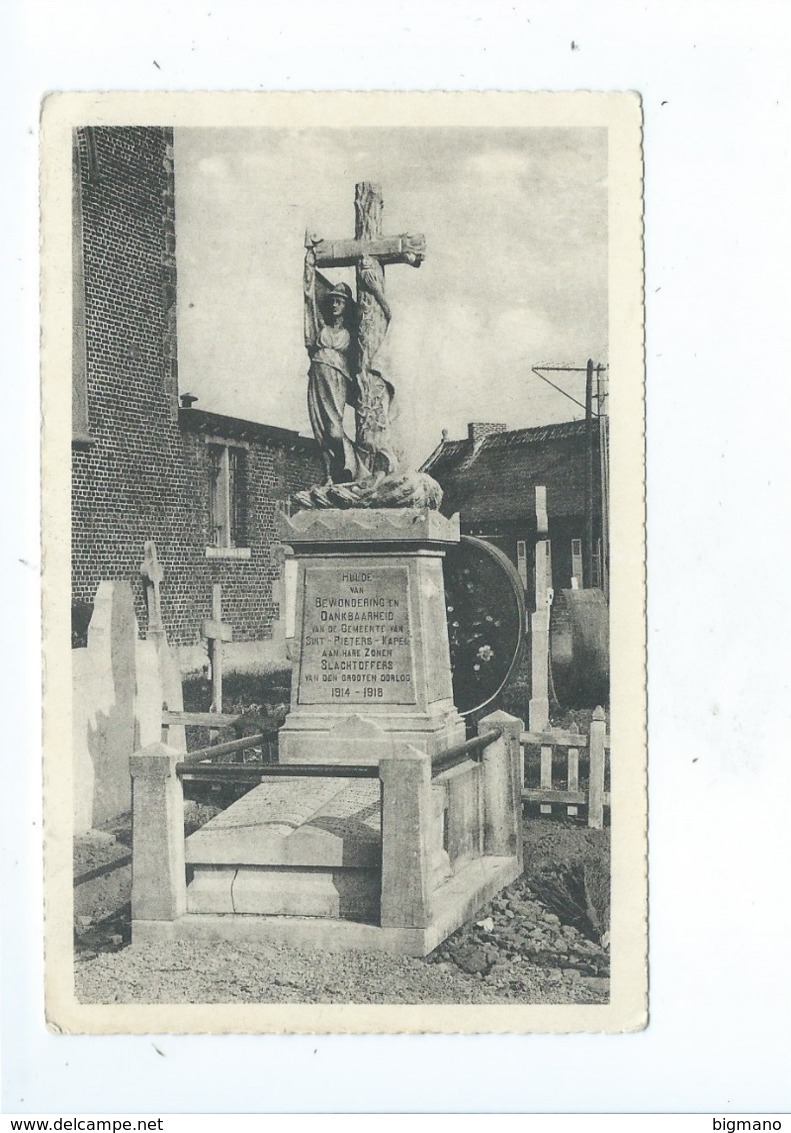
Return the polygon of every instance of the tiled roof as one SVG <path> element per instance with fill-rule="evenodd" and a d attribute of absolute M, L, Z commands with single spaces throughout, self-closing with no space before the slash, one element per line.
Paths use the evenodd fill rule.
<path fill-rule="evenodd" d="M 586 473 L 586 423 L 581 420 L 493 434 L 474 447 L 469 440 L 445 441 L 422 466 L 440 483 L 445 494 L 442 510 L 448 515 L 459 510 L 463 522 L 510 521 L 533 517 L 535 513 L 535 486 L 546 486 L 548 514 L 559 517 L 584 514 Z M 594 472 L 598 480 L 598 429 L 594 428 Z"/>
<path fill-rule="evenodd" d="M 291 448 L 315 449 L 316 445 L 312 438 L 304 437 L 295 431 L 260 423 L 193 408 L 180 408 L 179 413 L 179 425 L 185 430 L 202 434 L 248 441 Z"/>

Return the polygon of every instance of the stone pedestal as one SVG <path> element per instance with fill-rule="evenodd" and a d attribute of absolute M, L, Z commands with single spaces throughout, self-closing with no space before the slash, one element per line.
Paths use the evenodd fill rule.
<path fill-rule="evenodd" d="M 293 549 L 297 565 L 296 629 L 291 711 L 279 735 L 280 762 L 379 762 L 382 751 L 369 741 L 375 737 L 411 745 L 431 756 L 465 739 L 464 724 L 453 703 L 442 562 L 446 548 L 459 541 L 458 517 L 448 519 L 435 511 L 408 509 L 306 511 L 280 519 L 280 538 Z M 363 743 L 353 743 L 355 732 Z"/>
<path fill-rule="evenodd" d="M 135 874 L 148 900 L 133 900 L 133 937 L 140 941 L 191 939 L 272 942 L 296 948 L 371 949 L 422 956 L 475 915 L 482 905 L 519 875 L 522 869 L 519 740 L 523 722 L 498 712 L 480 721 L 480 735 L 496 729 L 503 734 L 487 747 L 482 761 L 469 760 L 434 774 L 428 753 L 394 741 L 382 746 L 376 780 L 294 777 L 264 782 L 188 838 L 185 855 L 174 824 L 171 791 L 176 754 L 154 747 L 133 758 L 136 805 L 140 780 L 146 785 L 148 811 L 135 828 Z M 167 850 L 175 869 L 153 873 L 159 857 Z M 185 860 L 193 876 L 186 892 L 186 913 L 182 885 Z"/>
<path fill-rule="evenodd" d="M 174 847 L 169 778 L 174 771 L 161 752 L 151 750 L 134 759 L 136 821 L 138 797 L 159 817 L 135 836 L 135 872 L 140 852 L 144 871 L 150 866 L 149 846 L 169 844 L 176 871 L 166 876 L 166 886 L 147 881 L 158 897 L 152 909 L 133 894 L 135 940 L 192 939 L 268 940 L 295 947 L 380 949 L 399 954 L 425 955 L 521 872 L 519 745 L 522 723 L 501 713 L 481 721 L 481 731 L 501 730 L 480 761 L 468 758 L 441 772 L 432 767 L 432 758 L 465 741 L 465 725 L 453 703 L 442 562 L 445 549 L 459 539 L 458 521 L 425 510 L 307 511 L 282 521 L 280 537 L 292 547 L 298 571 L 291 711 L 278 735 L 280 764 L 329 764 L 322 774 L 268 778 L 189 837 L 180 858 Z M 370 778 L 343 774 L 358 763 L 375 768 Z M 185 896 L 172 878 L 184 876 L 185 863 L 191 873 Z"/>

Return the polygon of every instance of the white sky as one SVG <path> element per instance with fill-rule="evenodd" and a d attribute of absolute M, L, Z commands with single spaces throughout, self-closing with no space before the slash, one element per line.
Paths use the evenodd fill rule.
<path fill-rule="evenodd" d="M 400 408 L 400 425 L 408 456 L 418 463 L 437 445 L 443 427 L 454 437 L 465 435 L 468 420 L 493 420 L 519 427 L 579 417 L 582 411 L 530 373 L 538 363 L 584 366 L 587 357 L 607 361 L 607 138 L 603 129 L 194 129 L 180 128 L 175 136 L 180 390 L 198 395 L 200 408 L 309 432 L 306 399 L 307 358 L 302 339 L 302 270 L 306 227 L 325 238 L 352 237 L 354 185 L 359 180 L 380 181 L 384 193 L 384 233 L 424 232 L 427 242 L 426 260 L 418 271 L 403 264 L 386 269 L 386 287 L 394 316 L 388 344 Z M 559 375 L 563 387 L 583 401 L 584 375 Z M 331 278 L 351 280 L 351 271 L 326 272 Z"/>

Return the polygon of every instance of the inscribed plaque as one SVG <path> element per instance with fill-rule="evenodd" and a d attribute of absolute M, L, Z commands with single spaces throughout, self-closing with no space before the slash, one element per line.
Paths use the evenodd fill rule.
<path fill-rule="evenodd" d="M 342 703 L 347 704 L 412 704 L 416 702 L 415 675 L 409 607 L 408 571 L 406 567 L 394 566 L 356 567 L 345 565 L 334 567 L 316 567 L 308 565 L 305 570 L 302 639 L 298 700 L 300 704 Z"/>

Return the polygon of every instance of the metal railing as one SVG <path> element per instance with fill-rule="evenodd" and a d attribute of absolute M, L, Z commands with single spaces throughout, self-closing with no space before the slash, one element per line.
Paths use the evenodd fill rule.
<path fill-rule="evenodd" d="M 187 754 L 176 766 L 176 772 L 180 777 L 195 781 L 258 782 L 266 778 L 278 777 L 359 778 L 379 778 L 379 765 L 302 763 L 286 764 L 276 763 L 218 764 L 212 761 L 218 757 L 259 747 L 277 737 L 277 731 L 261 733 L 197 750 Z"/>
<path fill-rule="evenodd" d="M 195 781 L 258 782 L 271 777 L 366 778 L 379 778 L 379 764 L 338 764 L 304 763 L 284 764 L 278 763 L 218 764 L 214 761 L 219 757 L 262 746 L 277 737 L 277 732 L 266 732 L 199 749 L 187 754 L 176 766 L 176 772 L 180 777 Z M 502 737 L 502 730 L 498 728 L 437 754 L 431 758 L 431 772 L 434 777 L 467 761 L 481 761 L 485 749 Z"/>
<path fill-rule="evenodd" d="M 480 761 L 484 750 L 494 742 L 502 737 L 502 730 L 498 728 L 476 737 L 432 757 L 432 777 L 437 775 L 469 760 Z"/>
<path fill-rule="evenodd" d="M 223 743 L 210 746 L 185 754 L 183 760 L 176 766 L 183 768 L 204 761 L 212 760 L 218 757 L 243 751 L 251 748 L 260 747 L 277 737 L 277 731 L 259 733 Z"/>
<path fill-rule="evenodd" d="M 179 776 L 195 781 L 256 782 L 275 777 L 301 777 L 371 779 L 380 777 L 378 764 L 364 765 L 320 764 L 231 764 L 215 765 L 206 763 L 196 765 L 192 763 L 183 762 L 176 765 L 176 771 Z"/>

